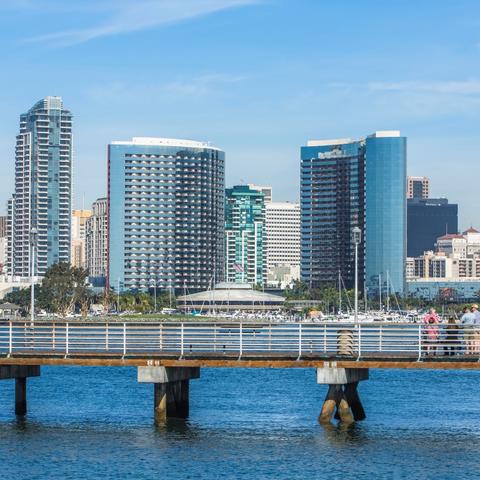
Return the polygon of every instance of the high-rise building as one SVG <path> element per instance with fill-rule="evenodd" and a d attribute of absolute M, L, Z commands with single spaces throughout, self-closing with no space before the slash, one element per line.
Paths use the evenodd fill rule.
<path fill-rule="evenodd" d="M 59 97 L 47 97 L 36 103 L 27 113 L 20 115 L 20 131 L 16 138 L 15 183 L 15 193 L 9 204 L 9 223 L 8 271 L 12 276 L 29 277 L 31 272 L 30 241 L 32 229 L 37 229 L 37 239 L 35 275 L 43 275 L 48 267 L 54 263 L 70 261 L 71 234 L 72 149 L 72 114 L 63 107 L 63 100 Z"/>
<path fill-rule="evenodd" d="M 109 220 L 108 273 L 110 287 L 124 289 L 147 289 L 154 286 L 165 289 L 206 289 L 214 282 L 224 280 L 224 170 L 225 152 L 204 142 L 161 138 L 133 138 L 132 141 L 113 141 L 108 148 L 108 200 Z"/>
<path fill-rule="evenodd" d="M 86 231 L 86 224 L 88 219 L 92 214 L 91 210 L 80 209 L 82 210 L 73 210 L 72 215 L 72 227 L 71 264 L 74 266 L 80 268 L 85 268 L 86 264 L 86 249 L 85 245 Z"/>
<path fill-rule="evenodd" d="M 421 255 L 425 252 L 434 250 L 436 239 L 445 234 L 454 234 L 458 233 L 458 204 L 449 204 L 448 199 L 422 199 L 416 198 L 407 200 L 407 253 L 408 257 L 416 257 Z"/>
<path fill-rule="evenodd" d="M 227 282 L 244 283 L 249 283 L 253 285 L 264 285 L 266 281 L 265 229 L 265 207 L 264 194 L 258 190 L 254 190 L 245 185 L 241 185 L 226 189 L 225 204 L 225 269 Z"/>
<path fill-rule="evenodd" d="M 272 202 L 265 205 L 266 256 L 267 266 L 267 281 L 268 285 L 285 287 L 293 281 L 300 279 L 300 204 L 296 203 L 282 202 Z"/>
<path fill-rule="evenodd" d="M 0 216 L 0 274 L 5 274 L 7 269 L 6 270 L 7 256 L 8 247 L 7 226 L 7 216 Z"/>
<path fill-rule="evenodd" d="M 252 190 L 261 191 L 264 195 L 264 200 L 265 204 L 272 202 L 272 197 L 273 199 L 272 192 L 272 187 L 267 185 L 247 184 L 248 187 Z"/>
<path fill-rule="evenodd" d="M 107 276 L 107 256 L 108 234 L 108 207 L 107 198 L 98 198 L 92 205 L 92 214 L 86 221 L 85 247 L 86 253 L 86 269 L 88 270 L 89 276 L 98 278 Z"/>
<path fill-rule="evenodd" d="M 376 295 L 381 284 L 382 290 L 387 283 L 391 292 L 403 293 L 405 282 L 406 236 L 406 139 L 397 131 L 380 131 L 358 141 L 347 139 L 320 141 L 310 141 L 301 150 L 301 278 L 312 287 L 337 284 L 339 275 L 348 289 L 354 286 L 354 245 L 352 239 L 352 229 L 358 226 L 362 231 L 362 240 L 358 249 L 359 275 L 359 285 L 362 289 L 365 280 L 369 295 Z"/>
<path fill-rule="evenodd" d="M 407 176 L 407 199 L 417 198 L 420 199 L 429 199 L 429 177 L 423 177 Z"/>

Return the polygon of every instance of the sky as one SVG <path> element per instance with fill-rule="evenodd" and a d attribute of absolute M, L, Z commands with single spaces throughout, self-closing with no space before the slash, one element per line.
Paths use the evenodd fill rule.
<path fill-rule="evenodd" d="M 480 156 L 479 141 L 480 99 L 480 2 L 476 0 L 334 0 L 0 0 L 0 167 L 0 213 L 13 190 L 15 136 L 18 131 L 18 116 L 47 95 L 60 95 L 74 116 L 74 208 L 89 207 L 92 201 L 106 194 L 106 144 L 140 135 L 209 141 L 226 151 L 227 185 L 254 183 L 273 185 L 274 201 L 299 199 L 299 149 L 308 139 L 359 138 L 378 130 L 400 130 L 408 139 L 408 174 L 431 177 L 431 196 L 443 196 L 459 204 L 460 227 L 480 226 Z"/>

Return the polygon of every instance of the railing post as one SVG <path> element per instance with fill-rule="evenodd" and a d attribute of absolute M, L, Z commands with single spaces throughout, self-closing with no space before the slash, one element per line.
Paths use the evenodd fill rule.
<path fill-rule="evenodd" d="M 298 331 L 298 356 L 297 360 L 299 360 L 301 358 L 302 354 L 302 324 L 300 323 L 297 325 L 299 326 Z"/>
<path fill-rule="evenodd" d="M 181 323 L 181 353 L 180 357 L 183 358 L 184 352 L 184 323 Z"/>
<path fill-rule="evenodd" d="M 361 356 L 361 324 L 359 323 L 357 323 L 358 335 L 358 352 L 357 361 L 359 361 Z"/>
<path fill-rule="evenodd" d="M 127 355 L 126 354 L 127 348 L 127 333 L 126 324 L 124 321 L 123 326 L 123 356 Z"/>
<path fill-rule="evenodd" d="M 108 321 L 105 325 L 105 350 L 108 351 L 109 349 L 109 328 Z"/>
<path fill-rule="evenodd" d="M 379 328 L 379 351 L 382 352 L 383 344 L 383 325 L 380 325 Z"/>
<path fill-rule="evenodd" d="M 11 320 L 9 323 L 9 357 L 12 353 L 13 349 L 13 326 Z"/>
<path fill-rule="evenodd" d="M 420 323 L 418 326 L 418 357 L 417 361 L 420 361 L 422 356 L 422 326 Z"/>
<path fill-rule="evenodd" d="M 216 348 L 217 330 L 217 326 L 215 323 L 213 326 L 213 351 L 216 352 Z"/>
<path fill-rule="evenodd" d="M 69 352 L 69 324 L 67 321 L 66 325 L 65 342 L 65 355 L 68 356 Z"/>
<path fill-rule="evenodd" d="M 239 329 L 239 358 L 243 357 L 242 356 L 243 350 L 243 329 L 242 322 L 240 322 Z"/>
<path fill-rule="evenodd" d="M 159 325 L 159 348 L 161 352 L 163 349 L 163 325 L 161 322 Z"/>
<path fill-rule="evenodd" d="M 52 350 L 55 351 L 56 346 L 55 341 L 56 331 L 55 322 L 53 322 L 52 325 Z"/>
<path fill-rule="evenodd" d="M 328 325 L 324 324 L 324 353 L 328 352 L 327 351 L 327 326 Z"/>

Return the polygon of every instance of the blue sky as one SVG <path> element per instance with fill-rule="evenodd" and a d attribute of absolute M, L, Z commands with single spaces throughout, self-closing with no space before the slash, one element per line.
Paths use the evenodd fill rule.
<path fill-rule="evenodd" d="M 480 95 L 480 3 L 476 0 L 394 0 L 135 0 L 0 0 L 0 56 L 2 63 L 0 79 L 0 155 L 2 170 L 0 181 L 0 201 L 2 206 L 13 190 L 14 144 L 19 115 L 45 95 L 61 95 L 74 116 L 75 163 L 74 172 L 75 207 L 81 208 L 83 195 L 87 206 L 106 191 L 106 145 L 112 140 L 125 140 L 135 136 L 161 136 L 207 140 L 224 149 L 227 155 L 227 183 L 252 182 L 273 184 L 275 200 L 297 200 L 299 183 L 299 147 L 309 138 L 361 137 L 376 130 L 399 129 L 408 137 L 409 174 L 431 176 L 433 195 L 444 196 L 459 203 L 461 227 L 480 224 L 480 166 L 479 143 Z"/>

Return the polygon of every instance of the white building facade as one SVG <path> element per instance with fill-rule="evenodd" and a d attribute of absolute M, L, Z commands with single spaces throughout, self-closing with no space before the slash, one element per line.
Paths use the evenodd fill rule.
<path fill-rule="evenodd" d="M 267 284 L 270 286 L 279 286 L 283 288 L 300 278 L 300 236 L 301 232 L 300 219 L 300 204 L 287 202 L 270 202 L 265 205 L 266 252 L 267 264 Z"/>

